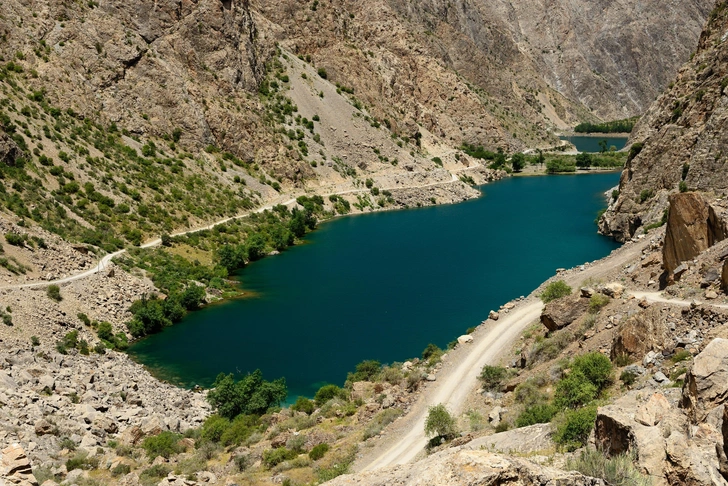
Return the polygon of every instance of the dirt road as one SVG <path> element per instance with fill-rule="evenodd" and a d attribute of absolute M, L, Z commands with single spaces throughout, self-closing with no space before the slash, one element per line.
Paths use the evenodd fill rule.
<path fill-rule="evenodd" d="M 443 403 L 451 413 L 459 415 L 467 395 L 477 387 L 477 377 L 485 364 L 495 363 L 502 352 L 509 350 L 528 325 L 537 320 L 544 305 L 533 294 L 507 314 L 502 314 L 499 320 L 484 332 L 476 331 L 473 343 L 462 346 L 449 354 L 447 363 L 438 374 L 436 384 L 423 392 L 408 414 L 395 422 L 386 436 L 369 451 L 365 451 L 355 465 L 356 471 L 366 471 L 410 462 L 422 455 L 427 442 L 424 432 L 424 425 L 429 407 Z M 573 287 L 579 287 L 586 279 L 613 279 L 627 263 L 638 258 L 649 242 L 645 240 L 635 243 L 629 243 L 603 259 L 580 270 L 573 269 L 558 276 Z"/>

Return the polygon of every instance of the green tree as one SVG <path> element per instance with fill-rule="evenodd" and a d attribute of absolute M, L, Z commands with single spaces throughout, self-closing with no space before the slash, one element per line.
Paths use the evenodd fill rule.
<path fill-rule="evenodd" d="M 608 145 L 608 141 L 606 139 L 598 141 L 598 144 L 600 148 L 600 152 L 603 153 L 607 152 Z"/>
<path fill-rule="evenodd" d="M 219 265 L 225 268 L 230 273 L 242 268 L 245 266 L 245 261 L 246 249 L 244 245 L 223 245 L 216 250 L 216 257 Z"/>
<path fill-rule="evenodd" d="M 514 172 L 520 172 L 525 166 L 525 157 L 523 153 L 515 153 L 511 158 L 511 162 L 512 168 Z"/>
<path fill-rule="evenodd" d="M 265 256 L 266 243 L 266 239 L 262 234 L 258 233 L 254 233 L 247 238 L 246 245 L 249 261 L 255 261 L 260 259 Z"/>
<path fill-rule="evenodd" d="M 180 305 L 187 310 L 198 310 L 206 295 L 205 287 L 190 283 L 180 296 Z"/>
<path fill-rule="evenodd" d="M 581 152 L 583 153 L 579 153 L 576 157 L 576 166 L 580 168 L 587 168 L 591 167 L 592 163 L 592 157 L 589 153 Z"/>
<path fill-rule="evenodd" d="M 231 420 L 241 414 L 252 415 L 263 415 L 269 408 L 280 405 L 287 395 L 287 389 L 284 378 L 280 378 L 272 382 L 264 381 L 260 370 L 256 370 L 236 382 L 232 374 L 219 374 L 214 383 L 213 388 L 208 393 L 207 399 L 220 416 Z"/>
<path fill-rule="evenodd" d="M 443 404 L 439 404 L 429 408 L 428 415 L 425 422 L 425 434 L 429 437 L 433 436 L 437 437 L 441 437 L 447 440 L 453 438 L 458 432 L 455 418 L 452 416 Z"/>
<path fill-rule="evenodd" d="M 111 323 L 105 321 L 100 323 L 99 323 L 97 331 L 97 336 L 101 339 L 108 342 L 113 343 L 114 339 L 113 329 Z"/>

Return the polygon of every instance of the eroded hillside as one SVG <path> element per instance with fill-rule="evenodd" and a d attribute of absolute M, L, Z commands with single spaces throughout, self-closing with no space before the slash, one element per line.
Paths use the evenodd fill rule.
<path fill-rule="evenodd" d="M 709 24 L 701 36 L 698 50 L 689 62 L 681 68 L 677 78 L 650 108 L 635 128 L 631 139 L 633 150 L 620 180 L 619 195 L 599 223 L 601 231 L 622 241 L 635 235 L 641 227 L 660 221 L 667 206 L 667 195 L 678 191 L 695 190 L 725 194 L 728 187 L 726 172 L 728 161 L 728 140 L 725 128 L 728 121 L 728 7 L 725 2 L 719 2 L 711 14 Z"/>

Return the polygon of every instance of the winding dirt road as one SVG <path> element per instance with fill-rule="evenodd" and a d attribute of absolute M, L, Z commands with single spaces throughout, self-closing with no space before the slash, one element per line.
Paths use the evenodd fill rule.
<path fill-rule="evenodd" d="M 59 285 L 82 279 L 103 271 L 108 266 L 112 259 L 126 252 L 126 248 L 107 255 L 106 255 L 99 260 L 98 264 L 92 268 L 64 278 L 52 280 L 0 286 L 0 290 L 30 288 L 42 287 L 54 284 Z M 287 206 L 295 202 L 297 198 L 291 198 L 287 200 L 282 200 L 281 199 L 251 211 L 217 221 L 208 225 L 174 233 L 170 236 L 179 236 L 212 229 L 216 226 L 257 213 L 261 213 L 274 207 L 280 204 Z M 432 183 L 419 186 L 403 187 L 394 187 L 388 189 L 390 190 L 401 189 L 421 189 L 458 182 L 459 180 L 455 173 L 467 170 L 467 168 L 457 171 L 451 172 L 451 180 Z M 362 193 L 368 193 L 370 189 L 354 189 L 350 190 L 328 193 L 321 197 L 327 197 L 331 195 L 340 195 Z M 151 248 L 161 245 L 161 238 L 157 238 L 140 245 L 140 248 Z"/>
<path fill-rule="evenodd" d="M 404 464 L 415 460 L 422 455 L 427 442 L 424 432 L 424 425 L 429 407 L 443 403 L 450 412 L 459 415 L 469 393 L 477 387 L 477 378 L 484 364 L 495 364 L 502 353 L 507 352 L 526 328 L 539 318 L 543 305 L 534 293 L 507 314 L 501 313 L 501 318 L 488 328 L 477 330 L 474 334 L 474 342 L 457 348 L 449 354 L 446 364 L 438 373 L 436 382 L 423 392 L 407 414 L 392 424 L 384 437 L 358 459 L 354 468 L 358 471 L 369 471 L 389 466 Z M 586 279 L 604 279 L 612 276 L 627 263 L 638 259 L 648 242 L 642 241 L 623 246 L 608 256 L 580 270 L 573 269 L 558 276 L 573 287 L 579 287 Z"/>

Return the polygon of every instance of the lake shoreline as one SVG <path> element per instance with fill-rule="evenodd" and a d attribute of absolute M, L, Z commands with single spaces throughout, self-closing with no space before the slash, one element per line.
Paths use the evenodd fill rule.
<path fill-rule="evenodd" d="M 428 342 L 445 344 L 485 318 L 483 307 L 510 300 L 535 287 L 558 266 L 572 266 L 568 262 L 593 260 L 602 246 L 611 248 L 612 244 L 593 239 L 592 223 L 593 215 L 601 201 L 580 208 L 583 230 L 572 246 L 587 246 L 576 252 L 569 250 L 561 256 L 555 255 L 529 273 L 531 278 L 519 278 L 520 285 L 492 288 L 494 279 L 499 280 L 499 270 L 487 279 L 481 278 L 483 268 L 490 268 L 491 263 L 476 262 L 503 250 L 490 249 L 488 241 L 474 231 L 487 231 L 487 225 L 458 224 L 473 215 L 480 220 L 497 222 L 503 233 L 518 236 L 500 221 L 502 201 L 509 201 L 515 196 L 535 193 L 537 198 L 551 200 L 552 194 L 573 191 L 572 196 L 581 202 L 586 197 L 595 199 L 603 184 L 597 179 L 577 179 L 591 182 L 584 184 L 573 178 L 555 178 L 532 185 L 537 179 L 513 177 L 505 179 L 506 185 L 486 189 L 485 197 L 469 200 L 467 205 L 438 205 L 427 210 L 402 213 L 393 218 L 390 211 L 372 214 L 372 218 L 336 218 L 311 234 L 316 245 L 298 245 L 281 254 L 279 259 L 264 259 L 245 270 L 242 285 L 245 289 L 261 291 L 261 299 L 252 299 L 241 308 L 235 303 L 205 307 L 211 314 L 194 312 L 189 315 L 192 319 L 163 330 L 164 338 L 148 338 L 135 344 L 132 354 L 136 361 L 146 365 L 158 379 L 189 387 L 196 383 L 204 386 L 209 381 L 205 376 L 214 376 L 207 368 L 225 372 L 239 370 L 244 373 L 260 367 L 268 378 L 286 376 L 293 394 L 309 395 L 315 391 L 309 385 L 313 380 L 340 383 L 356 363 L 364 359 L 377 359 L 386 362 L 408 355 L 418 355 Z M 410 270 L 402 270 L 404 281 L 396 282 L 396 276 L 379 269 L 389 267 L 380 261 L 351 269 L 355 281 L 375 278 L 370 284 L 363 283 L 359 290 L 342 290 L 337 278 L 331 278 L 327 269 L 321 273 L 320 267 L 345 267 L 361 257 L 359 246 L 350 244 L 362 238 L 362 231 L 367 234 L 365 249 L 370 252 L 370 246 L 379 244 L 384 255 L 394 255 L 389 245 L 377 236 L 377 231 L 389 235 L 400 226 L 403 236 L 394 238 L 406 246 L 397 251 L 398 260 L 412 257 L 412 251 L 423 253 L 415 257 L 428 260 L 433 252 L 441 255 L 450 254 L 451 238 L 471 241 L 475 248 L 463 251 L 469 254 L 465 274 L 452 281 L 452 272 L 431 275 L 433 270 L 443 272 L 460 264 L 432 261 L 435 266 L 418 264 Z M 480 302 L 476 305 L 453 313 L 448 305 L 430 301 L 433 297 L 421 297 L 419 286 L 433 287 L 426 282 L 450 282 L 447 287 L 460 288 L 474 278 L 476 289 L 466 292 L 453 290 L 461 301 Z M 197 355 L 200 364 L 210 360 L 200 359 L 207 354 L 199 345 L 210 338 L 205 336 L 225 336 L 214 355 L 222 358 L 189 374 L 188 363 L 175 364 L 157 353 L 159 346 L 173 348 L 178 356 L 184 356 L 188 341 L 192 343 L 187 355 Z M 339 346 L 327 347 L 323 357 L 312 359 L 320 353 L 306 343 L 309 336 L 313 342 L 338 342 L 351 330 L 372 328 L 366 339 L 373 339 L 379 343 L 372 347 L 362 342 L 357 348 L 363 351 L 353 353 Z M 320 306 L 308 307 L 304 314 L 281 319 L 275 317 L 282 307 L 297 307 L 296 300 L 314 302 L 326 299 L 326 315 L 317 317 L 314 311 Z M 407 323 L 408 328 L 417 321 L 418 334 L 397 337 L 398 330 L 390 335 L 371 326 L 390 321 Z M 284 363 L 275 364 L 274 356 L 294 356 L 304 350 L 313 358 L 297 367 L 292 376 Z M 435 245 L 424 245 L 418 228 L 427 228 L 441 235 Z M 288 268 L 291 275 L 306 275 L 305 281 L 317 285 L 294 285 L 298 277 L 291 282 L 281 271 L 282 266 Z M 259 310 L 267 299 L 275 299 L 276 294 L 286 297 L 267 311 Z M 385 294 L 396 297 L 394 304 L 373 294 L 375 287 L 381 287 Z M 338 308 L 341 292 L 355 296 L 354 302 Z M 399 295 L 402 291 L 417 294 L 419 300 L 408 304 Z M 525 213 L 531 204 L 518 209 L 508 202 L 509 210 Z M 226 346 L 239 341 L 243 346 L 227 352 Z M 302 290 L 314 291 L 319 286 L 323 292 L 299 296 Z M 605 171 L 582 171 L 594 175 L 609 176 Z M 235 337 L 235 328 L 244 330 L 245 338 Z M 434 217 L 439 221 L 435 229 L 430 227 Z M 583 238 L 600 244 L 579 243 Z M 419 276 L 419 269 L 425 269 L 427 277 Z M 416 242 L 414 247 L 406 249 L 407 242 Z M 353 255 L 334 255 L 349 250 Z M 488 302 L 481 302 L 483 294 L 489 296 Z M 354 311 L 361 305 L 367 312 Z M 303 261 L 309 261 L 308 266 L 300 267 Z M 439 328 L 431 333 L 428 329 L 433 326 Z M 355 227 L 354 236 L 346 236 Z M 267 330 L 276 329 L 274 337 Z M 375 277 L 366 277 L 366 273 L 373 273 Z M 250 328 L 256 322 L 257 329 Z M 397 291 L 387 290 L 390 286 Z M 295 342 L 286 344 L 287 339 Z"/>

